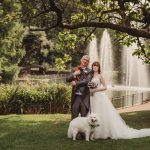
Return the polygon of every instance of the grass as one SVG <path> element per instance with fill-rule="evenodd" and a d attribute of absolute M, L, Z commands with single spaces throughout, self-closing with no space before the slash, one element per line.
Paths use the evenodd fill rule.
<path fill-rule="evenodd" d="M 150 137 L 141 138 L 137 139 L 123 140 L 102 140 L 102 139 L 94 141 L 87 142 L 83 140 L 72 141 L 71 139 L 67 139 L 66 135 L 69 121 L 70 121 L 70 115 L 58 114 L 49 114 L 47 115 L 6 115 L 0 116 L 0 150 L 57 150 L 142 150 L 149 150 L 150 144 Z M 150 111 L 145 111 L 141 112 L 135 112 L 122 114 L 123 118 L 130 127 L 133 127 L 138 129 L 143 128 L 150 128 Z"/>

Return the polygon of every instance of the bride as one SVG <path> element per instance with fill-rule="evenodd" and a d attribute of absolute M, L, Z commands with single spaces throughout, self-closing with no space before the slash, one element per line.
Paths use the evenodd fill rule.
<path fill-rule="evenodd" d="M 110 100 L 104 92 L 107 88 L 104 78 L 101 74 L 100 65 L 100 63 L 96 61 L 92 65 L 93 74 L 92 83 L 93 81 L 96 85 L 97 83 L 97 88 L 93 88 L 95 89 L 90 88 L 90 91 L 92 95 L 90 98 L 91 104 L 91 111 L 98 114 L 101 120 L 101 125 L 95 129 L 94 138 L 97 139 L 105 139 L 109 138 L 114 139 L 127 139 L 138 138 L 143 137 L 150 136 L 150 129 L 143 129 L 139 130 L 128 127 L 117 111 L 113 105 Z"/>

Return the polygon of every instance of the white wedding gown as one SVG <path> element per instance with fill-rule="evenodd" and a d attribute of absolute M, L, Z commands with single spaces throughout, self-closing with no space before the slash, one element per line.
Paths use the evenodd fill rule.
<path fill-rule="evenodd" d="M 91 112 L 97 113 L 99 115 L 101 122 L 100 121 L 100 126 L 95 128 L 94 138 L 97 139 L 105 139 L 109 138 L 114 139 L 127 139 L 138 138 L 143 137 L 150 136 L 150 128 L 148 129 L 143 129 L 139 130 L 128 127 L 117 111 L 113 105 L 110 100 L 105 93 L 106 92 L 101 91 L 100 92 L 96 92 L 92 94 L 94 95 L 90 97 L 91 105 Z M 100 79 L 96 78 L 93 78 L 92 81 L 95 82 L 100 88 L 101 82 L 100 84 Z"/>

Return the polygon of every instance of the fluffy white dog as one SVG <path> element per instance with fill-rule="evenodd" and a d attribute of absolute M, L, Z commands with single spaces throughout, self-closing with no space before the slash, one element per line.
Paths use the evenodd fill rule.
<path fill-rule="evenodd" d="M 76 140 L 76 137 L 79 132 L 84 133 L 85 133 L 85 140 L 88 141 L 90 140 L 88 139 L 93 140 L 94 140 L 93 135 L 94 137 L 94 131 L 95 127 L 99 126 L 100 124 L 100 120 L 97 114 L 93 113 L 90 114 L 86 117 L 78 117 L 72 120 L 69 125 L 68 132 L 68 138 L 73 138 L 73 140 Z"/>

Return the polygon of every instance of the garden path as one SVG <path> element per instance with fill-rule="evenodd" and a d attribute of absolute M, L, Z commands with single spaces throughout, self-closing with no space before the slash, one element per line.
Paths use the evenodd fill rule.
<path fill-rule="evenodd" d="M 133 107 L 119 108 L 118 111 L 120 113 L 130 112 L 139 111 L 150 110 L 150 100 L 149 102 L 139 105 L 133 106 Z"/>

